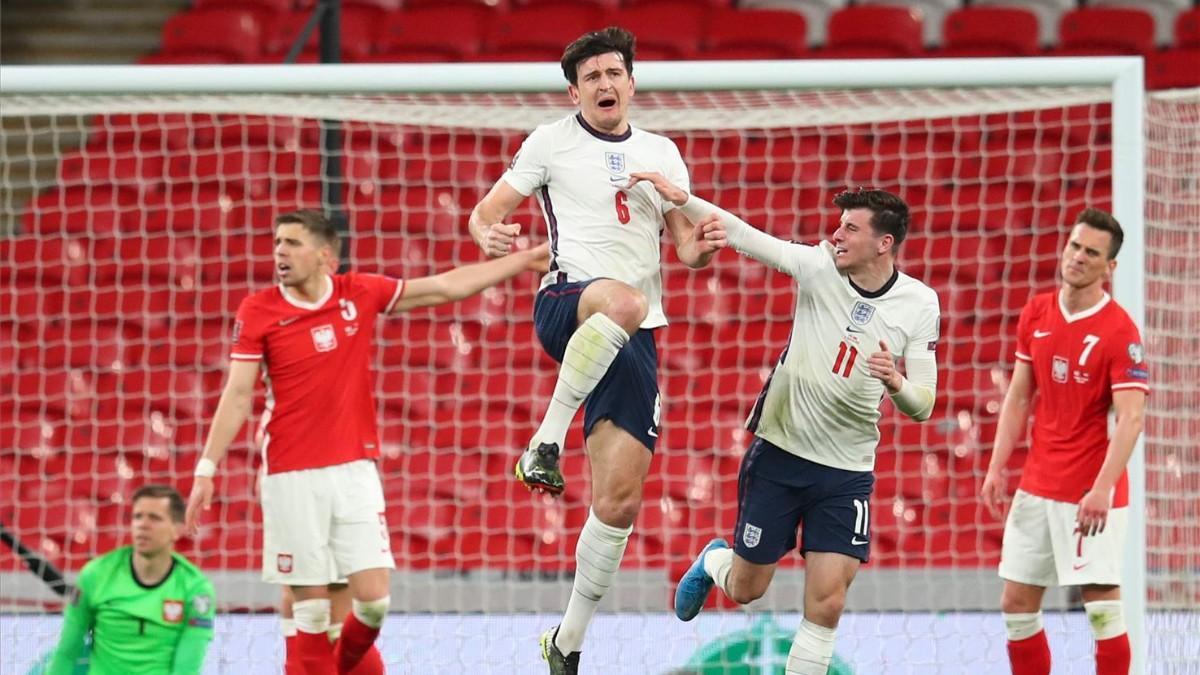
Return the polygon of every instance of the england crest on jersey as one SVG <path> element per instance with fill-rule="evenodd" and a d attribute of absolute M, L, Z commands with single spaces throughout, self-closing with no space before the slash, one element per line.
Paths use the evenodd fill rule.
<path fill-rule="evenodd" d="M 854 324 L 861 326 L 865 326 L 872 318 L 875 311 L 875 307 L 862 301 L 857 301 L 852 309 L 850 318 Z"/>
<path fill-rule="evenodd" d="M 749 548 L 755 548 L 761 541 L 762 528 L 746 523 L 743 532 L 743 543 Z"/>
<path fill-rule="evenodd" d="M 614 152 L 605 152 L 606 167 L 610 172 L 619 174 L 624 173 L 626 165 L 624 153 Z"/>

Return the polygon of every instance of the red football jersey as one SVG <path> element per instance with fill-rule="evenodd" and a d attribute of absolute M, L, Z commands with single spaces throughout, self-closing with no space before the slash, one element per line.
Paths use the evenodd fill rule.
<path fill-rule="evenodd" d="M 237 313 L 231 358 L 237 360 L 261 360 L 268 391 L 269 419 L 261 446 L 268 474 L 335 465 L 380 455 L 370 363 L 375 319 L 381 313 L 389 312 L 401 295 L 404 282 L 383 276 L 349 273 L 330 277 L 332 282 L 323 299 L 307 304 L 285 294 L 281 285 L 252 294 L 243 300 Z"/>
<path fill-rule="evenodd" d="M 1108 416 L 1112 403 L 1112 391 L 1136 389 L 1149 393 L 1148 375 L 1139 331 L 1128 315 L 1107 293 L 1096 306 L 1069 316 L 1056 291 L 1035 296 L 1023 309 L 1018 326 L 1017 358 L 1032 364 L 1036 393 L 1032 443 L 1019 487 L 1029 493 L 1057 501 L 1078 502 L 1091 488 L 1105 458 L 1108 445 Z M 1124 473 L 1117 483 L 1112 506 L 1128 505 L 1128 482 Z"/>

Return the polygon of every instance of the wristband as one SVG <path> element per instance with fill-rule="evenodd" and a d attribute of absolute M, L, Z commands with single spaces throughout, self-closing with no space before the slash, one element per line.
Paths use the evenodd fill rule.
<path fill-rule="evenodd" d="M 201 457 L 194 470 L 194 476 L 201 477 L 211 478 L 215 476 L 217 465 L 211 460 L 206 457 Z"/>

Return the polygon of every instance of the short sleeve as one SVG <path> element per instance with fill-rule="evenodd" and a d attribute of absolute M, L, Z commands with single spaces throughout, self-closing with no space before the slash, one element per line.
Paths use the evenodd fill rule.
<path fill-rule="evenodd" d="M 521 194 L 527 197 L 548 182 L 548 170 L 551 148 L 549 127 L 543 126 L 537 128 L 526 138 L 504 174 L 502 179 Z"/>
<path fill-rule="evenodd" d="M 936 351 L 940 334 L 940 302 L 936 293 L 930 291 L 931 299 L 921 310 L 914 327 L 914 331 L 905 349 L 904 354 L 905 360 L 936 360 Z"/>
<path fill-rule="evenodd" d="M 1031 326 L 1034 319 L 1034 301 L 1030 300 L 1024 307 L 1019 318 L 1017 329 L 1017 346 L 1015 355 L 1016 359 L 1027 362 L 1032 362 L 1032 352 L 1030 348 L 1030 334 L 1032 330 Z"/>
<path fill-rule="evenodd" d="M 1149 393 L 1149 375 L 1142 340 L 1136 327 L 1130 321 L 1115 337 L 1110 343 L 1109 375 L 1112 391 L 1117 391 L 1130 389 L 1139 390 Z"/>
<path fill-rule="evenodd" d="M 664 139 L 665 148 L 663 172 L 670 182 L 687 192 L 691 193 L 690 180 L 686 165 L 675 143 L 669 139 Z M 663 215 L 678 207 L 668 200 L 661 200 Z"/>
<path fill-rule="evenodd" d="M 366 289 L 373 301 L 373 305 L 379 313 L 389 314 L 402 294 L 404 284 L 402 280 L 386 276 L 373 274 L 354 274 L 353 278 L 357 284 Z"/>
<path fill-rule="evenodd" d="M 240 303 L 233 328 L 232 339 L 233 344 L 230 355 L 231 360 L 252 361 L 258 361 L 263 358 L 264 350 L 264 331 L 259 312 L 255 311 L 255 296 L 249 296 Z"/>

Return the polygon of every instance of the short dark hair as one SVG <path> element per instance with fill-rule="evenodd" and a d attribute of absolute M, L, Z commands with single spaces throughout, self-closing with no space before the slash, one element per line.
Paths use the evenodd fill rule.
<path fill-rule="evenodd" d="M 877 235 L 890 234 L 894 237 L 894 248 L 899 246 L 906 237 L 909 224 L 909 207 L 900 197 L 883 190 L 869 190 L 857 189 L 844 191 L 835 196 L 833 203 L 844 211 L 854 209 L 864 208 L 873 212 L 870 224 Z"/>
<path fill-rule="evenodd" d="M 183 523 L 185 519 L 186 505 L 181 495 L 174 487 L 158 484 L 149 484 L 139 488 L 133 493 L 131 505 L 143 498 L 168 499 L 168 508 L 171 519 L 177 523 Z"/>
<path fill-rule="evenodd" d="M 1117 220 L 1108 212 L 1095 208 L 1085 208 L 1075 219 L 1075 224 L 1084 224 L 1095 229 L 1110 233 L 1111 237 L 1108 259 L 1112 260 L 1116 258 L 1123 243 L 1123 229 Z"/>
<path fill-rule="evenodd" d="M 339 232 L 334 222 L 323 213 L 312 209 L 301 209 L 278 215 L 275 219 L 275 227 L 285 224 L 298 224 L 321 241 L 331 246 L 335 253 L 339 253 Z"/>
<path fill-rule="evenodd" d="M 634 62 L 636 38 L 628 31 L 616 26 L 611 26 L 602 30 L 586 33 L 571 43 L 565 48 L 561 61 L 563 72 L 568 82 L 573 85 L 578 85 L 578 65 L 587 59 L 607 53 L 616 52 L 622 56 L 627 72 L 632 75 Z"/>

